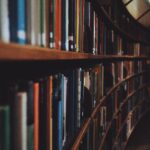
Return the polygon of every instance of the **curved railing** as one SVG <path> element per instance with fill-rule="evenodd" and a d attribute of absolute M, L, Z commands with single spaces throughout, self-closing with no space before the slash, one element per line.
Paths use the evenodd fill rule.
<path fill-rule="evenodd" d="M 139 102 L 138 102 L 136 106 L 131 110 L 132 111 L 128 113 L 125 119 L 122 124 L 122 125 L 117 134 L 113 143 L 112 149 L 116 149 L 116 145 L 118 145 L 118 141 L 119 137 L 121 134 L 121 133 L 123 130 L 131 114 L 135 111 L 137 110 L 135 109 L 138 109 L 143 103 L 149 101 L 147 100 L 143 100 Z M 131 135 L 138 123 L 141 118 L 142 118 L 143 114 L 144 114 L 149 110 L 146 110 L 141 114 L 140 115 L 138 118 L 138 120 L 135 120 L 138 122 L 135 122 L 133 127 L 132 128 L 130 132 L 130 135 L 128 135 L 128 140 L 123 144 L 121 145 L 123 146 L 119 148 L 121 149 L 125 149 L 126 146 L 128 142 L 130 137 L 131 137 Z"/>
<path fill-rule="evenodd" d="M 93 122 L 95 118 L 98 114 L 99 113 L 102 106 L 105 106 L 106 101 L 108 101 L 108 100 L 113 93 L 122 85 L 135 78 L 140 76 L 144 76 L 148 71 L 144 71 L 133 75 L 128 76 L 111 88 L 107 93 L 100 101 L 96 106 L 91 113 L 91 114 L 85 121 L 83 125 L 80 130 L 80 131 L 75 139 L 76 139 L 71 149 L 74 150 L 78 149 L 82 143 L 86 134 L 87 134 L 88 130 Z M 100 138 L 99 136 L 99 141 L 100 141 L 98 145 L 96 144 L 95 148 L 92 149 L 95 149 L 99 147 L 99 149 L 103 149 L 101 148 L 103 147 L 110 130 L 113 124 L 113 121 L 117 115 L 121 112 L 122 107 L 124 107 L 126 103 L 130 100 L 131 97 L 135 96 L 138 92 L 143 90 L 144 89 L 145 89 L 150 85 L 146 84 L 141 85 L 143 86 L 139 85 L 141 86 L 135 91 L 133 91 L 128 94 L 127 95 L 119 105 L 117 109 L 113 111 L 110 122 L 109 120 L 106 127 L 105 126 L 104 135 Z M 120 131 L 116 133 L 119 134 L 119 132 L 121 132 L 121 128 L 119 129 Z M 117 134 L 116 137 L 118 136 Z M 113 143 L 112 145 L 114 145 Z"/>

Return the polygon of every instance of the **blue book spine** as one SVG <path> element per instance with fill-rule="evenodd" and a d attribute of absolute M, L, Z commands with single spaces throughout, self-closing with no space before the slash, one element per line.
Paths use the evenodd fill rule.
<path fill-rule="evenodd" d="M 58 135 L 57 138 L 58 136 L 58 148 L 57 146 L 58 150 L 62 150 L 63 144 L 63 96 L 64 92 L 63 94 L 64 90 L 64 86 L 63 88 L 64 84 L 64 76 L 61 74 L 59 74 L 59 78 L 58 79 L 60 83 L 59 87 L 59 91 L 60 95 L 58 102 L 58 133 L 57 131 Z"/>
<path fill-rule="evenodd" d="M 26 18 L 25 20 L 26 16 L 26 9 L 25 0 L 18 0 L 17 11 L 18 17 L 17 28 L 18 26 L 17 31 L 17 40 L 19 44 L 26 44 Z"/>
<path fill-rule="evenodd" d="M 61 99 L 58 103 L 58 150 L 62 150 L 62 137 L 63 135 L 62 130 L 63 126 L 62 117 L 63 119 L 62 110 L 62 101 Z"/>

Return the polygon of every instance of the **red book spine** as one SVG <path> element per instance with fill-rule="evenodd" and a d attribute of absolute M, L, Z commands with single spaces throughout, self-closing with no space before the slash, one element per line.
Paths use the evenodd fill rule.
<path fill-rule="evenodd" d="M 39 83 L 34 83 L 34 150 L 39 150 Z"/>
<path fill-rule="evenodd" d="M 56 43 L 55 48 L 57 49 L 61 49 L 61 0 L 56 0 L 55 5 L 55 17 L 56 15 L 55 20 L 55 45 Z"/>

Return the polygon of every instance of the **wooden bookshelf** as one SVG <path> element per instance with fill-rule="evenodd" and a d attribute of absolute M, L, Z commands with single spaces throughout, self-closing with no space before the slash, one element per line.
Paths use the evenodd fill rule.
<path fill-rule="evenodd" d="M 19 7 L 10 0 L 8 2 L 13 4 L 11 8 L 3 0 L 2 4 L 10 16 L 6 16 L 0 8 L 0 40 L 0 66 L 1 70 L 0 77 L 0 132 L 7 136 L 5 125 L 8 129 L 12 129 L 12 133 L 8 134 L 10 138 L 5 139 L 0 135 L 0 145 L 9 142 L 11 146 L 8 150 L 14 149 L 19 150 L 14 147 L 25 145 L 25 147 L 31 146 L 35 146 L 34 150 L 52 150 L 59 149 L 70 150 L 85 149 L 96 150 L 97 146 L 101 150 L 105 146 L 112 146 L 104 148 L 104 150 L 111 149 L 114 145 L 113 141 L 114 137 L 109 134 L 111 132 L 118 137 L 127 119 L 129 111 L 127 112 L 125 121 L 120 123 L 120 116 L 116 118 L 122 111 L 123 107 L 128 106 L 129 99 L 138 93 L 143 94 L 143 99 L 148 99 L 150 95 L 146 94 L 149 84 L 147 83 L 149 73 L 148 69 L 149 65 L 150 56 L 148 51 L 150 44 L 149 38 L 143 37 L 146 32 L 141 26 L 136 34 L 135 30 L 127 33 L 129 27 L 133 28 L 136 24 L 132 17 L 129 22 L 126 30 L 125 26 L 120 26 L 119 19 L 114 21 L 104 8 L 106 6 L 101 6 L 98 0 L 91 1 L 73 0 L 56 1 L 44 0 L 37 1 L 35 6 L 33 1 L 27 0 L 27 7 L 24 0 L 19 2 L 24 2 Z M 29 140 L 26 132 L 31 126 L 31 133 L 31 143 L 28 143 Z M 2 18 L 8 27 L 4 28 L 8 31 L 6 36 L 3 30 Z M 128 16 L 124 9 L 117 14 Z M 133 111 L 138 107 L 135 103 L 131 111 Z M 14 134 L 18 126 L 19 135 Z M 121 7 L 123 6 L 119 2 L 113 1 Z M 5 119 L 13 122 L 5 124 Z M 7 119 L 3 114 L 10 113 Z M 26 139 L 20 142 L 20 137 Z M 24 26 L 19 25 L 21 20 Z M 148 109 L 144 105 L 142 109 Z M 133 124 L 133 129 L 137 125 Z M 18 123 L 21 119 L 21 125 Z M 25 128 L 24 132 L 21 127 Z M 16 7 L 16 12 L 13 11 Z M 139 82 L 134 79 L 139 79 Z M 30 10 L 32 15 L 30 17 Z M 118 125 L 120 129 L 117 129 Z"/>
<path fill-rule="evenodd" d="M 71 61 L 80 60 L 98 60 L 99 62 L 103 61 L 107 61 L 114 62 L 112 61 L 131 60 L 149 60 L 150 58 L 149 56 L 141 56 L 123 55 L 95 55 L 86 53 L 68 52 L 60 50 L 54 49 L 44 48 L 35 46 L 27 45 L 20 45 L 13 43 L 9 44 L 1 42 L 0 43 L 0 61 L 48 61 L 67 60 Z"/>
<path fill-rule="evenodd" d="M 91 113 L 90 117 L 86 120 L 81 129 L 81 131 L 78 135 L 75 142 L 74 143 L 73 147 L 72 145 L 72 150 L 74 150 L 78 148 L 80 144 L 81 141 L 83 140 L 84 136 L 86 133 L 92 121 L 98 112 L 100 108 L 111 95 L 113 93 L 114 93 L 119 86 L 128 81 L 144 74 L 145 73 L 149 73 L 147 72 L 140 72 L 142 73 L 138 73 L 127 77 L 125 79 L 118 83 L 108 91 L 107 95 L 104 96 L 97 105 Z M 102 137 L 101 142 L 99 144 L 99 149 L 102 149 L 103 146 L 107 136 L 108 136 L 108 133 L 112 125 L 113 120 L 115 119 L 119 112 L 121 112 L 122 108 L 129 100 L 129 98 L 130 98 L 136 94 L 138 92 L 143 89 L 145 89 L 150 85 L 146 84 L 148 85 L 144 85 L 140 87 L 135 91 L 132 92 L 128 95 L 127 96 L 119 106 L 119 108 L 113 113 L 111 121 L 109 122 L 106 128 L 104 137 Z M 122 127 L 124 124 L 123 122 Z M 135 107 L 137 107 L 136 105 Z M 120 133 L 120 130 L 119 131 Z"/>
<path fill-rule="evenodd" d="M 129 113 L 131 113 L 137 109 L 144 101 L 145 103 L 144 99 L 143 101 L 138 103 L 134 108 L 133 110 L 132 108 L 132 111 L 128 113 L 128 114 L 124 121 L 123 121 L 122 125 L 119 130 L 114 141 L 114 145 L 113 145 L 112 149 L 115 149 L 115 142 L 117 142 L 117 140 L 122 131 L 124 126 L 125 126 L 127 121 L 130 114 Z M 148 111 L 146 111 L 142 114 L 144 114 Z M 132 130 L 134 129 L 132 129 L 130 134 L 132 134 Z M 141 116 L 142 116 L 142 115 L 141 114 Z M 135 127 L 134 126 L 134 128 L 135 128 Z M 130 137 L 130 136 L 129 135 L 129 137 Z"/>
<path fill-rule="evenodd" d="M 96 0 L 94 4 L 93 2 L 94 7 L 96 10 L 98 14 L 103 16 L 105 21 L 108 22 L 109 22 L 109 27 L 111 23 L 111 26 L 113 26 L 113 29 L 117 32 L 123 36 L 121 37 L 123 37 L 133 42 L 140 42 L 144 44 L 149 45 L 150 41 L 148 41 L 139 37 L 139 39 L 132 34 L 128 33 L 125 31 L 115 23 L 113 21 L 105 10 L 99 3 L 97 0 Z M 123 5 L 122 7 L 125 12 L 127 16 L 130 16 L 131 20 L 138 24 L 139 27 L 143 29 L 140 24 L 135 21 L 131 16 L 132 15 L 129 15 L 128 11 L 123 8 Z M 148 29 L 145 29 L 146 32 L 149 32 Z"/>

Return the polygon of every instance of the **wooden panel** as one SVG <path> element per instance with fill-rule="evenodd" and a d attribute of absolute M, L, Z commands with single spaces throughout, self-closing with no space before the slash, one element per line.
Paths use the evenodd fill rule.
<path fill-rule="evenodd" d="M 0 42 L 0 61 L 34 61 L 41 60 L 39 61 L 45 60 L 49 61 L 60 60 L 67 60 L 71 61 L 78 60 L 89 60 L 108 61 L 116 61 L 127 60 L 146 59 L 150 59 L 150 57 L 142 56 L 135 56 L 125 55 L 121 56 L 113 55 L 96 55 L 85 53 L 70 52 L 60 51 L 53 49 L 38 47 L 27 45 L 23 45 L 13 44 L 15 43 L 8 44 Z"/>

